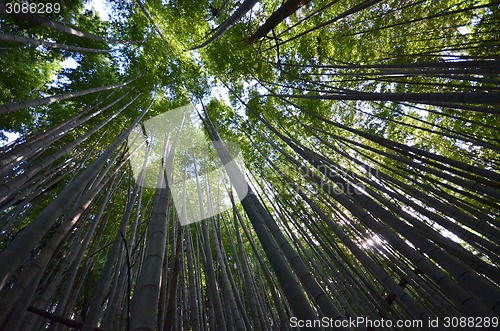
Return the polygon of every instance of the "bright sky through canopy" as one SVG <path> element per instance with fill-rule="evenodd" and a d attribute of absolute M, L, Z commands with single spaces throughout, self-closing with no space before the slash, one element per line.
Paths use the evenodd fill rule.
<path fill-rule="evenodd" d="M 110 8 L 105 0 L 92 0 L 85 4 L 84 7 L 85 9 L 94 10 L 97 12 L 103 21 L 108 21 L 109 19 Z"/>

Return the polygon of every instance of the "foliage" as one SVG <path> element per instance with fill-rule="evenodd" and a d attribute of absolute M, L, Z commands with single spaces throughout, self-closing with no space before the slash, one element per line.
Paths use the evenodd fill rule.
<path fill-rule="evenodd" d="M 5 41 L 0 48 L 0 102 L 3 106 L 53 96 L 51 102 L 11 112 L 1 107 L 0 130 L 18 132 L 21 138 L 1 148 L 0 223 L 0 329 L 42 329 L 80 320 L 84 329 L 277 329 L 290 329 L 290 316 L 343 318 L 359 316 L 396 320 L 499 315 L 498 228 L 500 186 L 498 57 L 499 5 L 482 1 L 305 1 L 264 36 L 249 43 L 248 38 L 282 5 L 282 1 L 259 2 L 219 38 L 193 51 L 239 8 L 239 1 L 110 1 L 113 11 L 108 22 L 84 8 L 83 1 L 65 2 L 62 15 L 45 15 L 51 21 L 88 34 L 79 36 L 2 13 L 0 33 L 88 48 L 79 52 Z M 177 133 L 165 124 L 165 154 L 160 157 L 154 173 L 146 172 L 146 182 L 169 183 L 170 172 L 158 170 L 173 164 L 177 178 L 189 179 L 190 194 L 199 194 L 201 213 L 218 210 L 202 222 L 183 226 L 177 221 L 194 212 L 178 206 L 172 187 L 141 187 L 140 175 L 132 170 L 128 158 L 162 153 L 142 123 L 191 102 L 196 108 L 189 131 L 193 138 L 176 141 Z M 223 161 L 231 178 L 250 190 L 238 199 L 229 182 L 217 177 L 195 155 L 200 147 L 186 148 L 193 139 L 236 142 L 245 162 L 239 171 L 228 164 L 234 151 L 218 146 L 208 154 Z M 105 89 L 63 100 L 59 96 L 95 88 Z M 30 305 L 53 315 L 48 320 L 27 310 Z M 69 57 L 77 62 L 76 68 L 63 68 L 61 63 Z M 140 144 L 137 152 L 129 141 L 136 133 Z M 195 129 L 196 124 L 205 128 L 204 138 Z M 227 101 L 215 98 L 218 93 L 227 94 Z"/>

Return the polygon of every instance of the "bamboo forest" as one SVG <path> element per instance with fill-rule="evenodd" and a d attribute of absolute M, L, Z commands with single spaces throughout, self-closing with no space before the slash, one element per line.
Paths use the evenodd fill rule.
<path fill-rule="evenodd" d="M 500 314 L 500 1 L 491 0 L 0 0 L 0 330 L 116 330 L 133 331 L 160 330 L 498 330 Z"/>

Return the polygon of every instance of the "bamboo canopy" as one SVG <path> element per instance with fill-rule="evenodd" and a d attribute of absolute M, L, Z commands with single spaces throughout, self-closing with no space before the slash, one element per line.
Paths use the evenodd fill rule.
<path fill-rule="evenodd" d="M 0 330 L 300 330 L 498 329 L 500 322 L 500 110 L 499 3 L 465 0 L 284 1 L 108 1 L 108 10 L 98 13 L 82 0 L 63 6 L 61 13 L 42 12 L 28 3 L 0 3 L 0 69 Z"/>

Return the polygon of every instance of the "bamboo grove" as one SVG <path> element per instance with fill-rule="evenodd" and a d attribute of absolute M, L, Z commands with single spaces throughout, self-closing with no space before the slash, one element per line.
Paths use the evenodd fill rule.
<path fill-rule="evenodd" d="M 61 13 L 11 12 L 6 1 L 0 1 L 0 137 L 5 142 L 0 150 L 0 330 L 297 330 L 292 320 L 332 322 L 313 329 L 375 329 L 366 323 L 354 327 L 335 322 L 359 318 L 391 321 L 380 329 L 406 329 L 395 321 L 428 321 L 439 318 L 439 328 L 446 328 L 445 317 L 454 318 L 455 327 L 493 329 L 500 315 L 500 105 L 500 2 L 476 0 L 377 0 L 259 1 L 255 0 L 155 1 L 109 1 L 110 16 L 106 21 L 79 1 L 60 1 Z M 173 130 L 157 153 L 152 148 L 157 142 L 146 136 L 145 121 L 187 104 L 193 104 L 192 135 L 210 143 L 210 157 L 226 167 L 227 179 L 216 180 L 205 167 L 193 161 L 194 149 L 181 152 L 184 140 Z M 171 186 L 166 168 L 175 166 L 179 176 L 194 177 L 195 189 L 182 198 L 200 202 L 199 207 L 181 208 L 174 202 L 178 188 Z M 204 220 L 183 226 L 180 219 L 195 212 Z M 233 163 L 234 152 L 228 142 L 238 145 L 245 165 Z M 155 171 L 146 171 L 152 154 L 161 161 Z M 225 195 L 223 211 L 207 197 Z M 141 160 L 139 172 L 133 170 L 132 159 Z M 69 57 L 76 63 L 73 67 L 62 66 Z M 17 132 L 17 138 L 8 142 L 5 135 Z"/>

